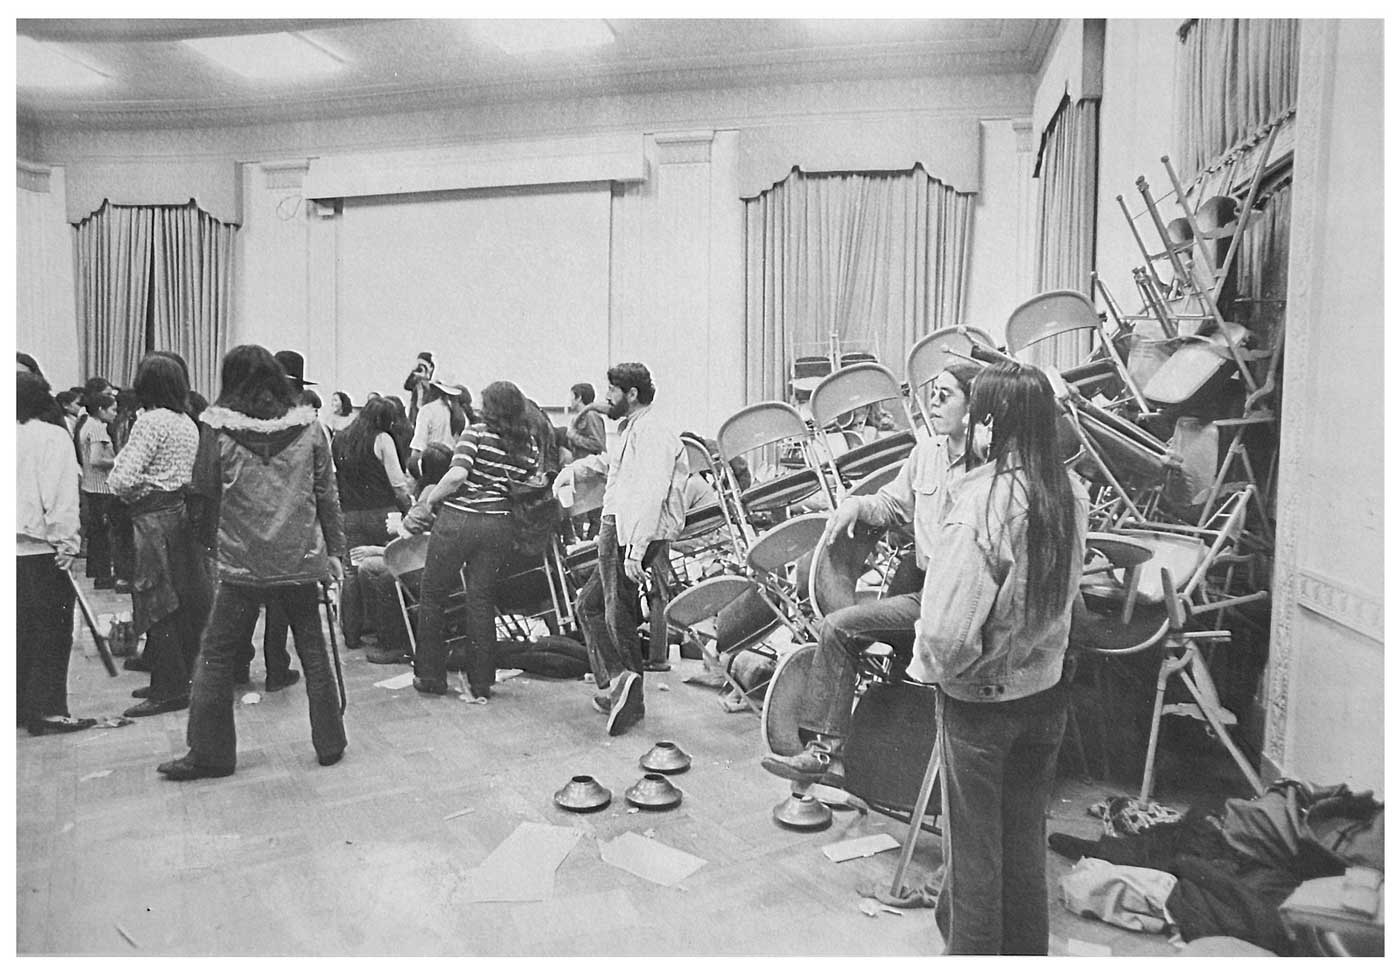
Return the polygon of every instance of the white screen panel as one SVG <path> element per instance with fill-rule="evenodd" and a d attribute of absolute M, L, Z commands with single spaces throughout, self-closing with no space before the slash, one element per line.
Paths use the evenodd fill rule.
<path fill-rule="evenodd" d="M 573 382 L 605 383 L 608 349 L 608 317 L 610 193 L 607 184 L 473 191 L 346 200 L 338 229 L 336 373 L 338 385 L 360 404 L 370 389 L 398 393 L 418 351 L 432 351 L 440 372 L 449 372 L 468 385 L 478 406 L 484 384 L 509 378 L 540 405 L 563 405 Z"/>

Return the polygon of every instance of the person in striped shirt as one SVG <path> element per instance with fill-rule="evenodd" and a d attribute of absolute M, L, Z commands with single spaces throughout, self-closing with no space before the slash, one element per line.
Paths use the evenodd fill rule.
<path fill-rule="evenodd" d="M 430 524 L 432 529 L 421 581 L 414 687 L 421 693 L 439 695 L 451 693 L 446 679 L 445 604 L 461 577 L 465 579 L 466 672 L 471 695 L 476 703 L 486 703 L 495 677 L 493 662 L 495 635 L 493 590 L 497 572 L 512 550 L 515 535 L 509 483 L 527 479 L 540 465 L 540 451 L 527 422 L 525 397 L 514 383 L 499 380 L 482 390 L 481 419 L 464 430 L 455 447 L 451 468 L 431 492 L 404 517 L 401 534 L 422 533 Z M 432 511 L 441 504 L 441 510 L 434 519 Z"/>

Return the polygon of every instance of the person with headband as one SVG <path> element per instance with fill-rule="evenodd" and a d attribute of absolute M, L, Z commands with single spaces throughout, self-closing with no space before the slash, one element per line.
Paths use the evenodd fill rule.
<path fill-rule="evenodd" d="M 911 656 L 914 626 L 920 611 L 919 588 L 929 561 L 940 557 L 932 541 L 949 503 L 949 484 L 963 472 L 970 390 L 981 367 L 968 361 L 949 365 L 932 380 L 931 418 L 934 436 L 919 441 L 892 482 L 871 496 L 846 498 L 832 514 L 819 548 L 841 533 L 852 536 L 858 523 L 883 528 L 912 525 L 915 538 L 914 559 L 905 559 L 893 576 L 887 597 L 838 609 L 822 619 L 817 649 L 805 678 L 798 717 L 799 736 L 807 743 L 803 751 L 789 757 L 770 753 L 761 761 L 764 768 L 777 776 L 798 781 L 823 780 L 838 786 L 843 778 L 840 760 L 842 744 L 848 734 L 858 677 L 855 664 L 857 656 L 875 642 L 890 644 L 896 651 L 896 669 L 902 671 Z"/>

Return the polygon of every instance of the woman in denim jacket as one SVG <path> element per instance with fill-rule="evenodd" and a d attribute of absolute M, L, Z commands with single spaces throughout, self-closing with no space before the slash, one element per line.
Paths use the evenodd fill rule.
<path fill-rule="evenodd" d="M 945 881 L 937 905 L 938 922 L 949 954 L 1047 954 L 1048 922 L 1044 818 L 1066 719 L 1066 692 L 1059 684 L 1084 554 L 1088 504 L 1084 485 L 1070 479 L 1060 460 L 1055 433 L 1056 407 L 1048 378 L 1035 367 L 1004 363 L 986 368 L 973 385 L 969 414 L 972 454 L 986 459 L 963 478 L 934 543 L 940 557 L 931 562 L 925 580 L 910 677 L 938 684 L 943 796 Z"/>

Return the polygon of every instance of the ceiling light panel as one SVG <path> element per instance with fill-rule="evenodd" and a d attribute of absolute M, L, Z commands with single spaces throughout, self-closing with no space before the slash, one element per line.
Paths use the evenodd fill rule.
<path fill-rule="evenodd" d="M 19 34 L 16 61 L 17 85 L 22 88 L 77 88 L 98 86 L 109 80 L 108 76 L 75 57 L 61 45 L 41 42 Z"/>
<path fill-rule="evenodd" d="M 256 80 L 276 80 L 301 78 L 332 73 L 344 67 L 343 59 L 332 53 L 324 46 L 299 33 L 285 32 L 280 33 L 187 39 L 182 43 L 225 68 L 246 78 Z"/>
<path fill-rule="evenodd" d="M 521 54 L 594 48 L 612 44 L 616 36 L 607 21 L 596 19 L 530 19 L 526 20 L 482 20 L 472 22 L 473 30 L 482 38 L 509 54 Z"/>

